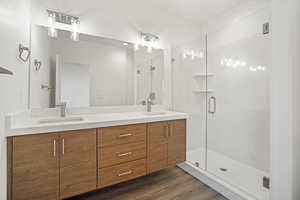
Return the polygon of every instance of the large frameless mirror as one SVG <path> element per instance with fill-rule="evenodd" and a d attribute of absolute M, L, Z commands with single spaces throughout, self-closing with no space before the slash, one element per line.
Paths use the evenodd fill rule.
<path fill-rule="evenodd" d="M 153 49 L 150 54 L 145 47 L 134 50 L 134 45 L 128 42 L 121 41 L 95 36 L 80 34 L 80 41 L 74 41 L 70 39 L 70 34 L 68 31 L 58 30 L 58 36 L 54 38 L 49 37 L 47 28 L 39 25 L 33 25 L 31 29 L 31 51 L 32 49 L 30 72 L 30 108 L 51 108 L 62 102 L 67 102 L 69 107 L 88 107 L 111 106 L 134 105 L 142 104 L 150 94 L 154 93 L 155 99 L 154 104 L 162 104 L 164 71 L 164 51 L 161 49 Z"/>

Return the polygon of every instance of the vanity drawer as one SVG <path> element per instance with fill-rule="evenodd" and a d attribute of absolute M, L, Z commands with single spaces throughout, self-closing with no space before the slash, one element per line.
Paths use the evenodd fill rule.
<path fill-rule="evenodd" d="M 99 169 L 98 178 L 98 188 L 101 188 L 115 184 L 132 179 L 146 175 L 146 159 L 142 159 L 142 160 L 133 161 L 128 163 L 118 165 L 101 169 Z"/>
<path fill-rule="evenodd" d="M 99 148 L 98 151 L 98 164 L 99 168 L 101 168 L 119 164 L 126 162 L 132 161 L 144 158 L 146 157 L 146 141 L 141 141 L 139 142 L 126 144 L 122 145 L 114 146 Z"/>
<path fill-rule="evenodd" d="M 126 144 L 134 142 L 142 141 L 146 141 L 146 124 L 138 124 L 136 125 L 132 125 L 120 126 L 105 128 L 99 128 L 98 131 L 98 143 L 99 147 L 113 146 L 114 145 Z"/>

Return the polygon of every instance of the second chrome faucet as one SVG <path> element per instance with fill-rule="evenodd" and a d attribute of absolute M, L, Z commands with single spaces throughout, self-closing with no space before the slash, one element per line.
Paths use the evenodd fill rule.
<path fill-rule="evenodd" d="M 147 99 L 146 104 L 147 108 L 147 112 L 151 112 L 152 110 L 152 105 L 154 105 L 154 101 L 156 97 L 155 93 L 153 92 L 152 91 L 149 95 L 149 97 Z"/>
<path fill-rule="evenodd" d="M 60 104 L 56 105 L 56 107 L 60 107 L 60 117 L 66 117 L 66 114 L 67 102 L 61 102 Z"/>

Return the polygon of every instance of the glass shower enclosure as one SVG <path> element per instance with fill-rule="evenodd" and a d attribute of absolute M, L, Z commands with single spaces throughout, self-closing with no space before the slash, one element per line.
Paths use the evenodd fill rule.
<path fill-rule="evenodd" d="M 270 119 L 270 90 L 269 86 L 271 65 L 271 34 L 263 34 L 262 25 L 269 16 L 261 10 L 216 31 L 209 30 L 200 37 L 183 46 L 174 48 L 172 53 L 174 58 L 173 69 L 173 110 L 184 112 L 189 115 L 188 124 L 188 145 L 187 162 L 196 169 L 210 174 L 254 199 L 263 200 L 269 199 L 269 175 Z"/>

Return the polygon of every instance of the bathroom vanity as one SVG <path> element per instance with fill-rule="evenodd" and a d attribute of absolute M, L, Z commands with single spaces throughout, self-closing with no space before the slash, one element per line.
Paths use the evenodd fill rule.
<path fill-rule="evenodd" d="M 35 200 L 54 200 L 63 199 L 109 186 L 155 172 L 173 166 L 186 160 L 186 114 L 169 112 L 163 115 L 148 116 L 136 113 L 110 114 L 103 116 L 84 117 L 85 121 L 64 123 L 42 124 L 30 122 L 17 128 L 12 128 L 8 136 L 8 189 L 9 199 L 16 200 L 26 199 Z M 80 130 L 80 126 L 85 128 Z"/>

